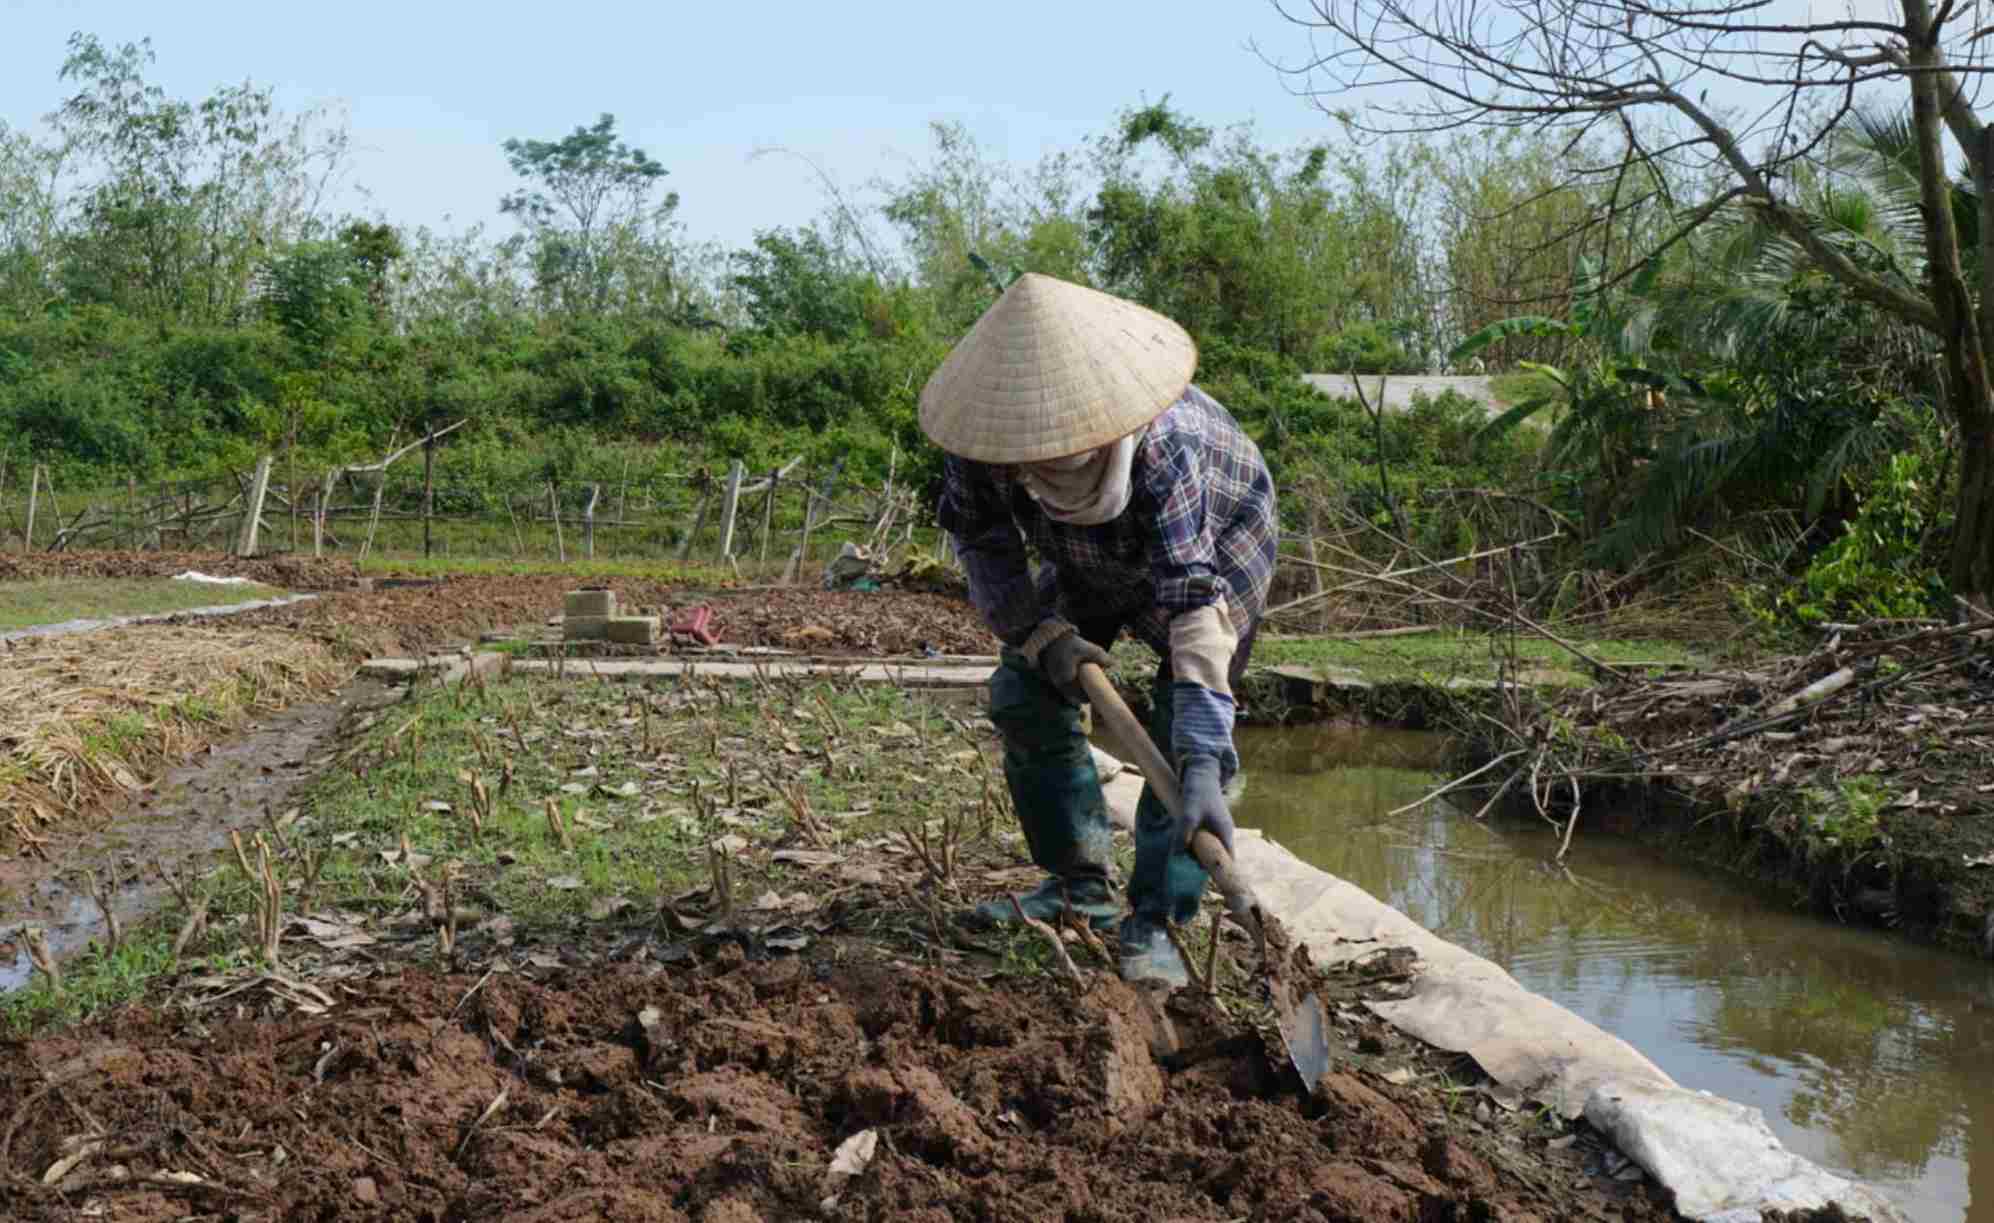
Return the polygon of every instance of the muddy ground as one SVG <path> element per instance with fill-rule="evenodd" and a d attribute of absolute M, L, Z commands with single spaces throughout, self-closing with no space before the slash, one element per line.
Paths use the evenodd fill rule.
<path fill-rule="evenodd" d="M 1158 1061 L 1148 1005 L 1104 972 L 1081 991 L 1046 978 L 992 981 L 894 958 L 859 943 L 755 962 L 722 940 L 673 961 L 528 977 L 387 970 L 329 988 L 255 985 L 188 1009 L 137 1010 L 0 1050 L 0 1191 L 11 1219 L 530 1219 L 535 1220 L 966 1219 L 1647 1220 L 1673 1217 L 1649 1185 L 1607 1173 L 1615 1157 L 1592 1142 L 1418 1082 L 1399 1087 L 1358 1063 L 1414 1059 L 1387 1029 L 1354 1019 L 1338 1030 L 1343 1062 L 1309 1098 L 1257 1035 L 1183 995 L 1169 1012 L 1185 1050 Z"/>
<path fill-rule="evenodd" d="M 360 575 L 351 560 L 285 556 L 261 558 L 243 558 L 205 552 L 82 551 L 78 552 L 0 553 L 0 582 L 54 578 L 131 578 L 170 577 L 191 570 L 218 576 L 239 576 L 296 592 L 346 588 Z"/>
<path fill-rule="evenodd" d="M 823 691 L 664 689 L 633 719 L 625 690 L 572 686 L 498 692 L 499 709 L 449 732 L 446 713 L 487 693 L 427 696 L 429 747 L 416 750 L 405 711 L 353 716 L 327 739 L 316 722 L 272 761 L 265 801 L 306 803 L 290 835 L 271 825 L 286 889 L 283 973 L 269 974 L 241 950 L 252 927 L 225 851 L 207 878 L 217 909 L 180 964 L 156 968 L 139 1001 L 0 1045 L 0 1217 L 11 1219 L 1021 1219 L 1665 1219 L 1653 1185 L 1590 1134 L 1491 1093 L 1473 1062 L 1416 1046 L 1369 1016 L 1361 1001 L 1403 979 L 1326 979 L 1336 1066 L 1314 1095 L 1303 1096 L 1240 963 L 1216 1002 L 1181 993 L 1170 1007 L 1174 1052 L 1148 1007 L 1078 942 L 1080 985 L 1050 965 L 1045 947 L 968 939 L 947 927 L 910 845 L 861 829 L 868 805 L 973 809 L 984 744 L 892 753 L 905 778 L 881 777 L 882 741 L 928 743 L 926 718 L 888 709 L 869 724 Z M 564 917 L 533 919 L 498 902 L 514 874 L 618 869 L 684 818 L 617 794 L 626 767 L 673 803 L 689 777 L 729 796 L 711 818 L 732 828 L 743 873 L 767 872 L 783 904 L 815 892 L 804 938 L 707 923 L 626 888 Z M 233 570 L 298 589 L 325 582 L 328 598 L 257 622 L 408 652 L 550 615 L 572 578 L 468 579 L 353 593 L 341 573 L 238 571 L 211 558 L 151 558 L 136 574 Z M 968 608 L 933 595 L 742 591 L 707 594 L 728 641 L 776 645 L 816 625 L 856 652 L 988 651 Z M 392 787 L 477 762 L 485 736 L 519 757 L 519 789 L 571 802 L 581 846 L 552 850 L 538 826 L 500 826 L 466 839 L 459 814 L 431 815 Z M 775 786 L 811 774 L 822 833 L 844 860 L 835 885 L 769 865 L 798 835 Z M 424 912 L 416 861 L 470 860 L 461 893 L 480 909 L 448 954 Z M 369 818 L 334 809 L 313 780 L 350 772 L 354 793 L 380 793 L 403 848 L 378 852 Z M 221 748 L 215 777 L 185 776 L 161 805 L 201 810 L 243 795 L 240 759 Z M 953 869 L 983 888 L 1021 886 L 1016 848 L 986 840 Z M 333 901 L 301 892 L 300 862 L 328 849 L 346 865 Z M 681 593 L 618 581 L 628 601 L 668 603 Z M 118 879 L 144 876 L 136 840 L 118 852 Z M 648 717 L 674 718 L 651 751 Z M 371 722 L 369 756 L 346 748 Z"/>
<path fill-rule="evenodd" d="M 311 634 L 358 655 L 414 655 L 473 642 L 488 630 L 537 629 L 561 611 L 562 595 L 582 583 L 611 586 L 626 605 L 678 612 L 702 604 L 713 607 L 713 630 L 728 645 L 773 647 L 833 655 L 990 654 L 998 647 L 971 607 L 960 598 L 917 591 L 829 592 L 804 586 L 702 589 L 650 579 L 464 575 L 435 578 L 361 577 L 349 561 L 283 557 L 244 560 L 208 554 L 138 553 L 0 555 L 0 582 L 39 577 L 167 577 L 191 569 L 221 576 L 243 576 L 286 590 L 320 592 L 318 600 L 231 616 L 234 625 L 266 625 Z"/>

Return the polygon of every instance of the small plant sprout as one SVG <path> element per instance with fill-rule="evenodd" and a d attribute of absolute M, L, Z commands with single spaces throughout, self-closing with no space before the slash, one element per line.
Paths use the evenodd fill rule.
<path fill-rule="evenodd" d="M 45 930 L 38 926 L 28 926 L 21 931 L 21 937 L 26 946 L 33 967 L 46 978 L 51 993 L 61 994 L 64 988 L 60 968 L 47 943 Z"/>
<path fill-rule="evenodd" d="M 465 777 L 470 793 L 470 812 L 474 836 L 481 838 L 486 824 L 492 820 L 494 815 L 494 801 L 481 772 L 471 772 Z"/>
<path fill-rule="evenodd" d="M 93 870 L 85 869 L 84 876 L 88 893 L 99 908 L 103 915 L 106 933 L 105 955 L 115 955 L 122 944 L 123 931 L 121 922 L 112 903 L 111 890 L 107 884 L 100 882 Z"/>
<path fill-rule="evenodd" d="M 170 872 L 163 863 L 155 863 L 155 870 L 162 881 L 169 888 L 186 911 L 187 915 L 172 945 L 171 954 L 176 960 L 193 939 L 204 930 L 210 899 L 207 895 L 196 895 L 192 881 Z"/>
<path fill-rule="evenodd" d="M 718 919 L 723 925 L 731 924 L 734 911 L 731 858 L 717 842 L 709 842 L 708 849 L 709 868 L 712 876 L 713 897 Z"/>
<path fill-rule="evenodd" d="M 916 820 L 911 828 L 902 828 L 901 835 L 910 849 L 922 863 L 927 874 L 943 887 L 953 887 L 965 828 L 969 821 L 968 813 L 943 813 L 939 835 L 931 834 L 928 820 Z"/>
<path fill-rule="evenodd" d="M 549 796 L 545 801 L 545 814 L 550 837 L 564 850 L 571 851 L 574 847 L 570 831 L 558 800 Z"/>
<path fill-rule="evenodd" d="M 1029 916 L 1024 910 L 1018 897 L 1014 893 L 1008 897 L 1016 916 L 1023 925 L 1037 932 L 1049 942 L 1059 963 L 1075 987 L 1085 989 L 1085 979 L 1066 949 L 1064 940 L 1058 931 L 1044 921 Z"/>
<path fill-rule="evenodd" d="M 258 954 L 272 967 L 279 967 L 283 889 L 273 866 L 269 843 L 260 832 L 255 837 L 257 856 L 253 866 L 238 833 L 232 831 L 229 837 L 239 866 L 255 890 L 254 896 Z"/>
<path fill-rule="evenodd" d="M 829 848 L 831 838 L 812 808 L 807 796 L 800 784 L 790 783 L 776 787 L 779 793 L 790 807 L 795 817 L 797 827 L 802 836 L 813 845 L 821 849 Z"/>

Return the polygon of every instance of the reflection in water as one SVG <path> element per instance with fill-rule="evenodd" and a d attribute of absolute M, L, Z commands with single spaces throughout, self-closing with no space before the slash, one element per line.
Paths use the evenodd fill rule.
<path fill-rule="evenodd" d="M 1910 945 L 1875 931 L 1842 927 L 1781 907 L 1739 880 L 1668 864 L 1629 842 L 1578 832 L 1564 872 L 1548 866 L 1558 844 L 1552 828 L 1505 823 L 1491 828 L 1439 803 L 1394 817 L 1387 813 L 1434 788 L 1442 746 L 1437 736 L 1410 733 L 1313 729 L 1240 732 L 1240 747 L 1250 776 L 1235 815 L 1313 863 L 1366 889 L 1441 935 L 1492 959 L 1525 984 L 1629 1041 L 1682 1083 L 1761 1108 L 1789 1149 L 1889 1191 L 1915 1220 L 1994 1221 L 1994 964 Z"/>

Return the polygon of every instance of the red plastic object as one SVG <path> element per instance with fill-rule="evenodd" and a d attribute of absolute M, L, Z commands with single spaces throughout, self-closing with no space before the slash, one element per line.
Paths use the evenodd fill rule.
<path fill-rule="evenodd" d="M 685 635 L 708 647 L 719 646 L 720 640 L 711 630 L 712 607 L 701 605 L 685 611 L 672 624 L 670 630 L 674 635 Z"/>

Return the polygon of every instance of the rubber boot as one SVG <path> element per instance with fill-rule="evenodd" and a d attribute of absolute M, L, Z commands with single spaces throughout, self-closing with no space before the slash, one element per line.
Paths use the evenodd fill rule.
<path fill-rule="evenodd" d="M 1184 988 L 1190 981 L 1188 968 L 1174 944 L 1170 942 L 1163 926 L 1147 917 L 1132 915 L 1123 921 L 1119 934 L 1119 970 L 1121 978 L 1129 984 L 1160 984 L 1171 989 Z"/>
<path fill-rule="evenodd" d="M 1021 900 L 1029 916 L 1050 921 L 1069 905 L 1096 929 L 1107 929 L 1121 913 L 1110 886 L 1111 834 L 1107 810 L 1079 712 L 1019 656 L 1007 649 L 990 681 L 990 715 L 1004 742 L 1004 769 L 1007 785 L 1033 861 L 1051 877 Z M 963 916 L 969 924 L 985 926 L 1017 921 L 1008 900 L 986 902 Z"/>

